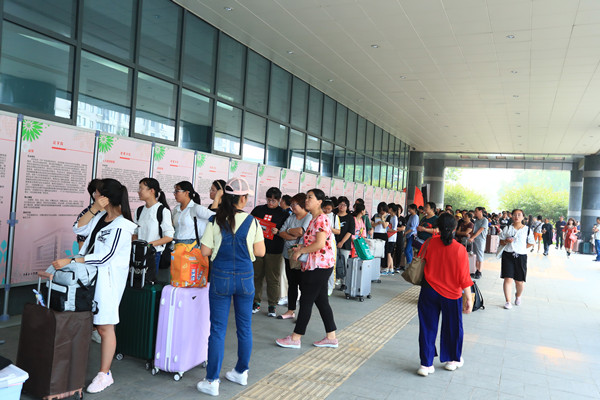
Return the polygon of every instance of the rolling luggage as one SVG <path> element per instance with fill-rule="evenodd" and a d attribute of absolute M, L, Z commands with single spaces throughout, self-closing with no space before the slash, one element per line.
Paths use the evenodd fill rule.
<path fill-rule="evenodd" d="M 469 268 L 470 274 L 474 274 L 476 271 L 476 255 L 474 254 L 468 254 L 469 264 Z"/>
<path fill-rule="evenodd" d="M 575 252 L 579 252 L 579 250 L 582 245 L 583 241 L 580 239 L 575 241 L 574 240 L 573 247 L 572 251 Z"/>
<path fill-rule="evenodd" d="M 386 241 L 379 239 L 365 239 L 368 245 L 372 255 L 376 258 L 384 258 L 385 256 L 385 245 Z"/>
<path fill-rule="evenodd" d="M 168 285 L 163 288 L 160 301 L 158 324 L 154 361 L 153 376 L 161 370 L 175 373 L 174 378 L 178 382 L 185 372 L 207 361 L 208 349 L 208 339 L 210 331 L 209 306 L 208 292 L 209 286 L 202 288 L 178 288 Z"/>
<path fill-rule="evenodd" d="M 90 311 L 75 312 L 71 311 L 61 312 L 50 309 L 40 304 L 26 304 L 22 316 L 16 365 L 29 373 L 29 379 L 24 382 L 23 388 L 24 392 L 43 399 L 66 398 L 82 398 L 86 375 L 91 337 L 93 316 Z M 48 274 L 41 273 L 38 282 L 38 293 L 41 285 L 41 276 L 52 276 Z M 48 294 L 47 304 L 51 302 L 51 293 Z"/>
<path fill-rule="evenodd" d="M 158 312 L 161 292 L 164 284 L 145 285 L 142 289 L 126 287 L 119 308 L 119 318 L 120 322 L 115 326 L 115 330 L 117 341 L 116 360 L 122 360 L 124 355 L 130 356 L 142 359 L 146 361 L 145 367 L 148 371 L 151 368 L 156 344 L 156 335 L 158 323 Z"/>
<path fill-rule="evenodd" d="M 591 243 L 589 242 L 583 242 L 582 245 L 582 254 L 592 254 L 591 249 Z"/>
<path fill-rule="evenodd" d="M 350 258 L 347 265 L 346 286 L 345 293 L 346 299 L 355 298 L 362 302 L 365 298 L 371 298 L 371 270 L 374 266 L 374 264 L 373 260 L 363 260 L 359 258 Z M 378 265 L 375 266 L 378 269 Z"/>
<path fill-rule="evenodd" d="M 373 258 L 370 270 L 371 270 L 371 282 L 374 283 L 381 283 L 380 274 L 381 276 L 381 270 L 382 258 Z"/>
<path fill-rule="evenodd" d="M 498 235 L 488 235 L 486 238 L 486 245 L 485 252 L 487 253 L 491 253 L 495 254 L 497 252 L 499 245 L 500 240 Z"/>
<path fill-rule="evenodd" d="M 353 240 L 353 245 L 355 250 L 358 257 L 364 260 L 369 260 L 373 259 L 373 256 L 367 243 L 365 239 L 361 237 L 358 238 Z"/>

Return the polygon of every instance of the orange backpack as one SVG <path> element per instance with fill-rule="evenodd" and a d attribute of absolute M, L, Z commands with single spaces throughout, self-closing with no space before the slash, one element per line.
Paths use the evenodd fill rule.
<path fill-rule="evenodd" d="M 171 255 L 171 265 L 170 269 L 171 275 L 171 285 L 177 287 L 204 287 L 207 285 L 209 272 L 209 262 L 208 257 L 204 257 L 201 253 L 200 248 L 200 240 L 198 235 L 197 218 L 193 217 L 196 237 L 196 242 L 189 244 L 179 243 L 175 244 L 174 250 Z"/>

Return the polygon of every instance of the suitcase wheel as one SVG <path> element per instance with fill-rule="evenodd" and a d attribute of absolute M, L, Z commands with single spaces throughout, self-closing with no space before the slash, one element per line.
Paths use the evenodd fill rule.
<path fill-rule="evenodd" d="M 175 375 L 174 373 L 173 379 L 176 381 L 182 380 L 181 379 L 183 375 L 183 373 L 177 373 Z"/>
<path fill-rule="evenodd" d="M 123 360 L 124 356 L 122 353 L 117 353 L 115 357 L 117 361 L 118 360 L 119 361 Z"/>
<path fill-rule="evenodd" d="M 146 361 L 145 366 L 145 368 L 147 371 L 151 369 L 152 365 L 150 361 Z"/>
<path fill-rule="evenodd" d="M 346 294 L 345 297 L 346 299 L 350 299 L 350 295 Z"/>
<path fill-rule="evenodd" d="M 359 301 L 362 302 L 364 302 L 365 298 L 364 300 L 364 297 L 359 297 Z"/>
<path fill-rule="evenodd" d="M 157 374 L 158 374 L 159 370 L 157 367 L 153 367 L 155 368 L 152 368 L 151 373 L 153 376 Z"/>
<path fill-rule="evenodd" d="M 200 365 L 204 368 L 207 368 L 207 361 L 205 361 Z"/>
<path fill-rule="evenodd" d="M 366 296 L 368 298 L 366 299 L 371 299 L 371 295 L 370 294 Z"/>

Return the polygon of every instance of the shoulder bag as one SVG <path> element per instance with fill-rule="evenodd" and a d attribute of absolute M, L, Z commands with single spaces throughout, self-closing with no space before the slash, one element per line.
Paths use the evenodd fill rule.
<path fill-rule="evenodd" d="M 408 266 L 402 274 L 402 277 L 408 282 L 414 285 L 421 285 L 424 275 L 424 270 L 426 262 L 425 257 L 428 245 L 429 245 L 430 239 L 424 242 L 417 256 L 413 258 L 412 262 Z"/>

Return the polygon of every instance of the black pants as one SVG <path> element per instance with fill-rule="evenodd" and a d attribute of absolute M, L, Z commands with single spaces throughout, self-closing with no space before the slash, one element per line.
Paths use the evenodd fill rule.
<path fill-rule="evenodd" d="M 291 269 L 289 259 L 284 258 L 285 266 L 285 271 L 288 283 L 288 288 L 287 292 L 288 298 L 288 310 L 295 310 L 297 302 L 298 296 L 298 289 L 301 281 L 302 271 L 298 269 Z"/>
<path fill-rule="evenodd" d="M 543 236 L 542 239 L 543 239 L 544 253 L 547 254 L 548 254 L 549 250 L 549 247 L 552 243 L 552 237 L 548 238 L 545 236 Z"/>
<path fill-rule="evenodd" d="M 557 230 L 556 235 L 556 248 L 562 248 L 564 245 L 563 232 L 558 232 Z"/>
<path fill-rule="evenodd" d="M 385 233 L 374 233 L 373 236 L 374 239 L 378 239 L 383 240 L 387 245 L 387 234 Z M 383 269 L 387 269 L 387 256 L 384 250 L 384 257 L 380 259 L 380 268 Z"/>
<path fill-rule="evenodd" d="M 333 268 L 324 269 L 318 268 L 311 271 L 305 271 L 301 273 L 302 276 L 300 285 L 300 289 L 302 293 L 300 300 L 300 307 L 294 331 L 294 333 L 301 335 L 305 334 L 307 325 L 311 316 L 313 304 L 316 305 L 323 321 L 326 332 L 332 332 L 337 329 L 334 320 L 333 312 L 329 304 L 328 297 L 328 279 L 332 272 Z"/>

